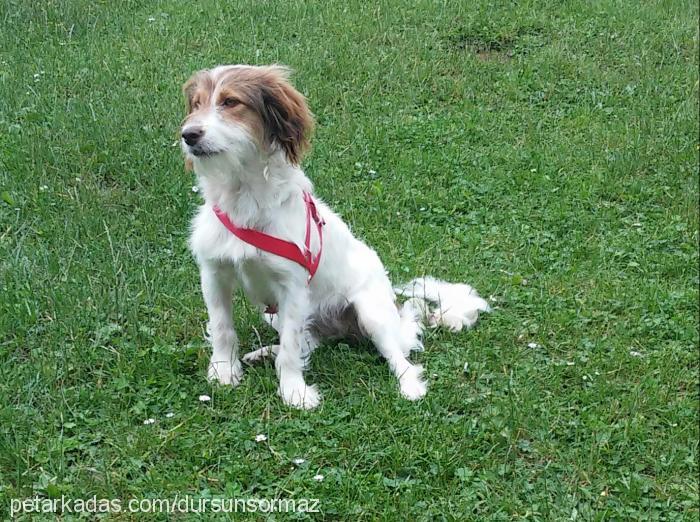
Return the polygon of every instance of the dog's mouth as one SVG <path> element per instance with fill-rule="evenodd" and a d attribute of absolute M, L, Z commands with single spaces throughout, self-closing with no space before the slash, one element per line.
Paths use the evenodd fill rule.
<path fill-rule="evenodd" d="M 224 151 L 222 149 L 217 149 L 209 147 L 205 145 L 200 144 L 196 144 L 187 146 L 189 153 L 199 158 L 207 158 L 216 155 Z"/>

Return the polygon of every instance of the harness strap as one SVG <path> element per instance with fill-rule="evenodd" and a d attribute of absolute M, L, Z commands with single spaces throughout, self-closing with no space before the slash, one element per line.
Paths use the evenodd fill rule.
<path fill-rule="evenodd" d="M 222 224 L 232 233 L 241 240 L 259 249 L 290 260 L 304 267 L 309 273 L 308 283 L 314 277 L 320 262 L 323 246 L 323 239 L 322 228 L 325 223 L 319 215 L 313 198 L 307 191 L 303 195 L 306 208 L 306 230 L 303 253 L 296 244 L 253 229 L 239 227 L 232 223 L 228 215 L 217 206 L 213 206 L 213 211 Z M 319 250 L 315 257 L 311 251 L 311 220 L 315 223 L 319 239 Z"/>

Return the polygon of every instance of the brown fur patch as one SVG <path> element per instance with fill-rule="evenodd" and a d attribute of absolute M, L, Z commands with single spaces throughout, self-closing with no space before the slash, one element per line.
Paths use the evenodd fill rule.
<path fill-rule="evenodd" d="M 211 95 L 214 89 L 214 82 L 208 70 L 203 70 L 195 73 L 191 76 L 183 86 L 183 93 L 185 93 L 187 113 L 188 115 L 201 106 L 208 104 Z"/>
<path fill-rule="evenodd" d="M 222 117 L 227 120 L 244 125 L 256 140 L 261 144 L 265 143 L 265 131 L 263 122 L 256 110 L 252 108 L 247 104 L 242 101 L 243 93 L 238 89 L 226 86 L 221 89 L 217 96 L 217 104 L 223 105 L 227 99 L 239 100 L 236 105 L 229 107 L 224 106 Z"/>

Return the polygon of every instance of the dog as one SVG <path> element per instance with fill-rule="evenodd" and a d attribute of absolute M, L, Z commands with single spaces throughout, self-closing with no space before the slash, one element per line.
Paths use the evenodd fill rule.
<path fill-rule="evenodd" d="M 208 313 L 207 335 L 213 349 L 207 378 L 225 385 L 239 385 L 244 373 L 239 354 L 239 345 L 232 319 L 232 293 L 240 286 L 250 301 L 259 307 L 265 319 L 279 333 L 279 344 L 261 348 L 243 356 L 243 362 L 250 363 L 274 355 L 280 398 L 289 406 L 310 410 L 318 405 L 321 398 L 316 386 L 307 384 L 303 374 L 310 355 L 322 340 L 349 337 L 370 338 L 397 378 L 402 396 L 415 401 L 427 394 L 421 366 L 409 362 L 410 351 L 422 349 L 423 327 L 445 325 L 453 331 L 472 326 L 489 305 L 469 285 L 447 283 L 430 277 L 420 278 L 394 289 L 376 252 L 352 234 L 346 223 L 313 193 L 313 186 L 300 167 L 315 122 L 304 97 L 289 83 L 290 70 L 283 66 L 228 65 L 197 72 L 182 86 L 188 109 L 181 130 L 181 143 L 187 166 L 194 170 L 204 202 L 192 221 L 189 245 L 200 270 L 202 292 Z M 402 295 L 408 300 L 398 306 L 397 295 Z"/>

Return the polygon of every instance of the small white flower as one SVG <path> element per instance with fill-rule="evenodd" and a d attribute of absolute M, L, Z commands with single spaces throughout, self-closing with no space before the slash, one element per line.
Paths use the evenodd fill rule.
<path fill-rule="evenodd" d="M 154 418 L 149 418 L 143 421 L 144 426 L 145 425 L 148 425 L 156 423 Z"/>
<path fill-rule="evenodd" d="M 566 365 L 569 366 L 573 366 L 576 364 L 572 361 L 566 361 Z"/>
<path fill-rule="evenodd" d="M 532 349 L 539 348 L 539 346 L 538 344 L 534 342 L 529 342 L 527 346 Z"/>
<path fill-rule="evenodd" d="M 318 474 L 313 477 L 313 480 L 318 481 L 320 482 L 324 480 L 324 475 L 320 474 Z"/>
<path fill-rule="evenodd" d="M 634 357 L 643 357 L 643 354 L 640 352 L 632 350 L 632 351 L 629 352 L 630 355 Z"/>
<path fill-rule="evenodd" d="M 304 463 L 305 461 L 305 459 L 301 458 L 294 458 L 292 462 L 296 465 L 298 466 Z"/>
<path fill-rule="evenodd" d="M 151 23 L 155 21 L 156 19 L 156 18 L 152 16 L 148 18 L 148 22 L 152 22 Z"/>
<path fill-rule="evenodd" d="M 194 187 L 193 185 L 191 189 L 193 193 L 198 193 L 199 191 L 199 187 L 195 185 Z"/>
<path fill-rule="evenodd" d="M 375 175 L 378 173 L 374 170 L 371 169 L 367 172 L 371 175 Z"/>
<path fill-rule="evenodd" d="M 81 181 L 82 181 L 80 177 L 75 177 L 75 182 L 77 183 L 81 183 Z"/>
<path fill-rule="evenodd" d="M 207 402 L 211 400 L 211 397 L 207 395 L 200 395 L 198 399 L 199 399 L 200 402 Z"/>
<path fill-rule="evenodd" d="M 258 442 L 263 442 L 267 440 L 267 436 L 263 434 L 258 434 L 257 436 L 256 434 L 255 441 Z"/>
<path fill-rule="evenodd" d="M 165 416 L 166 418 L 170 418 L 174 417 L 175 414 L 172 412 L 167 412 Z"/>
<path fill-rule="evenodd" d="M 47 191 L 49 187 L 46 185 L 41 185 L 39 188 L 40 191 L 43 192 Z"/>

